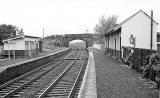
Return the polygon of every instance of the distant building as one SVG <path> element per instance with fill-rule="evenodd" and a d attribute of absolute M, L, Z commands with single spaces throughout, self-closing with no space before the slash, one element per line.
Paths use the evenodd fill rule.
<path fill-rule="evenodd" d="M 24 35 L 23 36 L 19 36 L 17 37 L 4 40 L 3 39 L 4 45 L 4 52 L 5 54 L 9 54 L 13 56 L 14 55 L 18 57 L 29 57 L 37 55 L 39 51 L 39 39 L 41 38 L 37 37 Z"/>
<path fill-rule="evenodd" d="M 141 10 L 139 11 L 128 18 L 122 22 L 117 26 L 116 27 L 111 29 L 110 31 L 105 34 L 106 42 L 106 48 L 107 48 L 114 51 L 119 52 L 121 51 L 122 47 L 132 47 L 139 48 L 150 49 L 151 47 L 151 17 L 143 11 Z M 157 50 L 157 28 L 158 24 L 157 22 L 153 20 L 153 25 L 152 42 L 152 49 Z"/>

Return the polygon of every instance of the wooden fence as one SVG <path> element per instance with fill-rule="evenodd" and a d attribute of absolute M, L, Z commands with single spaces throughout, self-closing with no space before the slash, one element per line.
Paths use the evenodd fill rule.
<path fill-rule="evenodd" d="M 123 48 L 119 50 L 115 49 L 117 48 L 113 49 L 108 48 L 106 51 L 112 56 L 117 58 L 118 59 L 119 59 L 123 62 L 129 65 L 130 63 L 132 64 L 132 68 L 138 72 L 142 73 L 143 71 L 142 67 L 146 66 L 146 63 L 149 64 L 149 60 L 150 59 L 146 60 L 146 57 L 151 55 L 153 53 L 159 52 L 160 55 L 160 51 L 148 49 L 137 48 L 125 47 L 121 47 Z M 149 75 L 149 79 L 153 81 L 155 81 L 155 76 L 156 72 L 154 70 L 150 70 Z M 132 49 L 133 53 L 131 55 L 131 51 Z M 144 63 L 145 61 L 145 65 Z"/>
<path fill-rule="evenodd" d="M 127 60 L 125 59 L 128 58 L 129 54 L 131 51 L 132 48 L 134 52 L 133 53 L 128 60 L 129 63 L 130 61 L 133 65 L 132 64 L 132 68 L 141 73 L 142 73 L 143 69 L 142 71 L 142 66 L 147 66 L 143 64 L 145 63 L 144 62 L 147 61 L 146 63 L 149 63 L 149 60 L 146 60 L 146 57 L 151 55 L 152 53 L 159 52 L 159 51 L 147 49 L 135 48 L 123 47 L 122 52 L 123 50 L 123 56 L 122 61 L 123 61 Z M 152 69 L 149 74 L 149 78 L 150 80 L 155 81 L 155 73 Z"/>

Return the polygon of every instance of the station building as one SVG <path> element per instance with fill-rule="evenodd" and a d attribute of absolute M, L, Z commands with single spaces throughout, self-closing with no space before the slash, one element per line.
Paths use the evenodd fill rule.
<path fill-rule="evenodd" d="M 160 32 L 157 32 L 157 50 L 160 50 Z"/>
<path fill-rule="evenodd" d="M 151 38 L 152 40 L 152 48 L 153 50 L 157 50 L 157 28 L 158 24 L 157 22 L 153 20 L 152 24 L 153 22 L 152 28 L 153 26 L 152 33 L 152 39 L 151 36 L 151 17 L 143 11 L 141 10 L 139 11 L 128 18 L 119 24 L 115 27 L 109 30 L 105 35 L 106 40 L 106 44 L 105 44 L 107 49 L 113 52 L 119 56 L 121 56 L 121 54 L 123 47 L 132 47 L 129 38 L 130 40 L 131 34 L 134 38 L 135 42 L 135 48 L 151 49 Z"/>
<path fill-rule="evenodd" d="M 40 47 L 39 42 L 40 38 L 38 37 L 33 36 L 21 35 L 23 36 L 19 36 L 12 38 L 4 40 L 3 39 L 4 47 L 4 54 L 13 56 L 13 55 L 17 57 L 31 57 L 37 55 L 39 51 L 39 45 Z"/>

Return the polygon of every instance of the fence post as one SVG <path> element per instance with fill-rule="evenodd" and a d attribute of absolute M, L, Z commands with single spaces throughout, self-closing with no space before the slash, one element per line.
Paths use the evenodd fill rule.
<path fill-rule="evenodd" d="M 133 61 L 132 65 L 133 63 L 132 68 L 135 69 L 135 59 L 134 58 L 135 54 L 134 56 L 135 52 L 135 48 L 131 48 L 134 50 L 132 57 L 133 57 Z"/>

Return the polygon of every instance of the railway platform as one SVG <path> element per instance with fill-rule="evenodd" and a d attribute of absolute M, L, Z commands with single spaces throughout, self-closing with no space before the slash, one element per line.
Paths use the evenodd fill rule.
<path fill-rule="evenodd" d="M 110 56 L 106 54 L 102 51 L 94 48 L 90 49 L 93 53 L 95 62 L 96 74 L 96 80 L 97 94 L 97 98 L 160 98 L 158 93 L 158 89 L 155 89 L 154 83 L 146 79 L 142 79 L 141 76 L 142 75 L 134 70 L 131 70 L 127 65 L 118 61 L 114 59 Z"/>
<path fill-rule="evenodd" d="M 78 97 L 79 98 L 97 98 L 97 93 L 96 82 L 96 78 L 95 65 L 93 53 L 90 51 L 89 54 L 88 64 L 84 75 L 83 82 L 82 82 Z"/>
<path fill-rule="evenodd" d="M 61 47 L 63 48 L 58 48 L 51 51 L 44 51 L 38 54 L 37 56 L 31 57 L 27 58 L 29 57 L 23 58 L 18 58 L 9 60 L 7 59 L 9 58 L 5 59 L 0 60 L 0 71 L 6 68 L 7 67 L 11 66 L 18 63 L 25 62 L 29 60 L 30 60 L 44 56 L 46 56 L 53 53 L 59 52 L 66 49 L 67 48 Z"/>
<path fill-rule="evenodd" d="M 158 91 L 158 90 L 154 88 L 154 85 L 151 81 L 144 79 L 141 78 L 141 74 L 140 74 L 134 70 L 130 70 L 128 66 L 116 60 L 109 56 L 104 54 L 104 52 L 98 49 L 92 48 L 90 48 L 89 51 L 89 61 L 84 77 L 79 93 L 78 98 L 159 98 Z"/>

